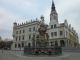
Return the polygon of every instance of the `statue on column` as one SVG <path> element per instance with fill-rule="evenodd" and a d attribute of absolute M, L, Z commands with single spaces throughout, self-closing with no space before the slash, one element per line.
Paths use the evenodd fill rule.
<path fill-rule="evenodd" d="M 49 42 L 48 40 L 49 36 L 47 32 L 46 34 L 47 29 L 47 25 L 45 24 L 44 23 L 44 18 L 45 17 L 41 16 L 41 23 L 39 29 L 38 28 L 39 35 L 38 35 L 36 43 L 37 47 L 46 47 L 50 44 L 48 44 Z"/>

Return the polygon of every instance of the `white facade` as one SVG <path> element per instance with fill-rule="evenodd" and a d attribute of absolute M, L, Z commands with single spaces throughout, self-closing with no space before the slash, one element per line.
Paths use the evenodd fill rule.
<path fill-rule="evenodd" d="M 71 46 L 69 45 L 71 37 L 70 39 L 70 34 L 70 33 L 74 34 L 72 36 L 71 34 L 72 38 L 75 38 L 75 41 L 72 43 L 76 42 L 74 43 L 78 43 L 78 36 L 75 30 L 69 25 L 68 24 L 66 19 L 64 22 L 65 23 L 60 23 L 59 25 L 58 19 L 58 15 L 55 8 L 54 2 L 52 2 L 52 5 L 50 17 L 50 21 L 49 25 L 47 29 L 47 32 L 49 36 L 49 42 L 50 46 L 54 46 L 55 45 L 55 41 L 57 41 L 58 45 L 59 46 L 63 46 L 67 47 Z M 12 49 L 15 49 L 13 50 L 18 49 L 16 50 L 22 49 L 25 47 L 23 46 L 28 46 L 30 43 L 31 47 L 32 45 L 33 47 L 32 42 L 33 35 L 34 36 L 36 40 L 36 36 L 38 35 L 38 29 L 41 22 L 42 21 L 37 20 L 35 21 L 28 22 L 23 24 L 23 23 L 20 25 L 19 25 L 16 23 L 14 23 L 13 30 L 13 38 L 14 42 L 12 46 Z"/>
<path fill-rule="evenodd" d="M 13 32 L 13 38 L 14 42 L 12 48 L 13 49 L 15 49 L 16 46 L 16 49 L 21 49 L 21 46 L 22 48 L 30 43 L 32 47 L 32 39 L 34 35 L 36 38 L 37 33 L 38 35 L 37 28 L 39 27 L 39 23 L 41 22 L 37 21 L 32 21 L 34 22 L 26 23 L 21 25 L 17 25 L 17 23 L 14 23 Z M 19 45 L 20 45 L 20 46 L 19 47 Z M 22 47 L 22 45 L 23 45 L 23 46 Z"/>

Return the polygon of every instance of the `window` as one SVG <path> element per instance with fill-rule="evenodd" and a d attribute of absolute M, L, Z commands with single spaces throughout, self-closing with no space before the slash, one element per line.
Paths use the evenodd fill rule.
<path fill-rule="evenodd" d="M 18 48 L 21 48 L 21 46 L 22 45 L 18 44 Z"/>
<path fill-rule="evenodd" d="M 57 36 L 57 32 L 54 32 L 54 36 Z"/>
<path fill-rule="evenodd" d="M 65 46 L 65 44 L 64 40 L 60 40 L 60 46 L 63 47 Z"/>
<path fill-rule="evenodd" d="M 22 43 L 22 47 L 24 47 L 24 43 Z"/>
<path fill-rule="evenodd" d="M 31 43 L 28 43 L 28 47 L 31 47 Z"/>
<path fill-rule="evenodd" d="M 31 32 L 31 28 L 29 28 L 29 32 Z"/>
<path fill-rule="evenodd" d="M 54 46 L 54 44 L 55 43 L 51 42 L 51 46 Z"/>
<path fill-rule="evenodd" d="M 54 28 L 56 28 L 56 24 L 54 24 Z"/>
<path fill-rule="evenodd" d="M 60 31 L 60 36 L 64 35 L 63 34 L 63 31 Z"/>
<path fill-rule="evenodd" d="M 18 37 L 16 37 L 16 42 L 18 39 Z"/>
<path fill-rule="evenodd" d="M 31 39 L 31 35 L 29 35 L 29 39 Z"/>
<path fill-rule="evenodd" d="M 18 31 L 16 31 L 16 34 L 18 34 Z"/>
<path fill-rule="evenodd" d="M 56 40 L 55 42 L 55 46 L 58 46 L 58 42 Z"/>
<path fill-rule="evenodd" d="M 33 39 L 35 39 L 35 35 L 33 35 Z"/>
<path fill-rule="evenodd" d="M 25 33 L 25 30 L 23 30 L 23 33 Z"/>
<path fill-rule="evenodd" d="M 20 33 L 21 35 L 21 31 L 20 29 Z"/>
<path fill-rule="evenodd" d="M 24 34 L 22 37 L 22 40 L 24 40 Z"/>
<path fill-rule="evenodd" d="M 53 37 L 53 32 L 51 32 L 51 37 Z"/>
<path fill-rule="evenodd" d="M 21 36 L 19 36 L 19 42 L 21 40 Z"/>
<path fill-rule="evenodd" d="M 17 44 L 15 44 L 15 48 L 17 48 Z"/>
<path fill-rule="evenodd" d="M 51 29 L 53 29 L 53 25 L 51 25 Z"/>
<path fill-rule="evenodd" d="M 35 31 L 35 27 L 33 27 L 33 31 Z"/>

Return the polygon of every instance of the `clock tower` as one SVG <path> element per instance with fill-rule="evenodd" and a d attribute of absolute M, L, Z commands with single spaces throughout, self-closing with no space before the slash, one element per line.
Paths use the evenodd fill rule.
<path fill-rule="evenodd" d="M 52 4 L 50 16 L 50 22 L 55 21 L 53 22 L 58 22 L 58 15 L 55 8 L 55 4 L 54 4 L 53 0 L 52 0 Z"/>
<path fill-rule="evenodd" d="M 51 28 L 52 25 L 53 27 L 54 28 L 55 28 L 59 26 L 58 21 L 58 15 L 56 11 L 55 5 L 53 1 L 53 0 L 52 1 L 52 5 L 51 9 L 50 18 L 49 28 Z"/>

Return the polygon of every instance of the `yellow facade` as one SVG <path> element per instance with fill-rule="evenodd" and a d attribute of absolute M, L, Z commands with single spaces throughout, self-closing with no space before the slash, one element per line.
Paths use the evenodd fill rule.
<path fill-rule="evenodd" d="M 76 42 L 77 44 L 76 40 L 76 37 L 74 33 L 73 32 L 69 32 L 69 46 L 73 48 L 76 47 Z"/>

